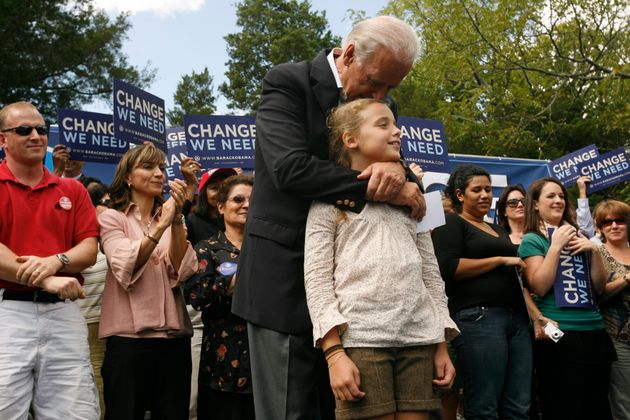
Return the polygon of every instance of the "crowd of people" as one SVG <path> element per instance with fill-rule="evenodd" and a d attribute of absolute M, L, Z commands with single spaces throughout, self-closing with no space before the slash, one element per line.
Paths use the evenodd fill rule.
<path fill-rule="evenodd" d="M 630 252 L 627 227 L 630 206 L 617 200 L 603 200 L 590 212 L 584 177 L 578 180 L 580 195 L 575 212 L 565 186 L 554 178 L 542 178 L 528 187 L 509 185 L 496 202 L 497 224 L 486 219 L 493 203 L 491 177 L 481 166 L 461 165 L 452 172 L 444 192 L 446 223 L 429 233 L 416 233 L 416 222 L 425 215 L 420 168 L 404 163 L 395 104 L 387 94 L 407 75 L 419 50 L 417 36 L 409 24 L 385 15 L 357 23 L 341 47 L 325 51 L 311 61 L 278 65 L 264 78 L 258 115 L 255 178 L 237 169 L 220 168 L 202 172 L 199 163 L 189 157 L 181 162 L 182 179 L 165 183 L 164 153 L 149 142 L 130 149 L 119 161 L 110 187 L 82 173 L 82 162 L 72 161 L 63 145 L 53 148 L 53 174 L 42 164 L 47 148 L 47 128 L 35 105 L 22 101 L 0 109 L 0 143 L 5 153 L 0 174 L 0 419 L 73 419 L 223 419 L 228 420 L 335 419 L 424 420 L 441 411 L 448 420 L 461 416 L 460 391 L 465 419 L 630 419 Z M 585 294 L 578 302 L 561 297 L 560 276 L 575 276 Z"/>

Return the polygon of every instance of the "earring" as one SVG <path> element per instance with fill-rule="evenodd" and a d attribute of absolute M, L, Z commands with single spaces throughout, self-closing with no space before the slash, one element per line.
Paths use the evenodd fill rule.
<path fill-rule="evenodd" d="M 131 189 L 132 189 L 132 184 L 130 183 L 128 183 L 128 188 Z"/>

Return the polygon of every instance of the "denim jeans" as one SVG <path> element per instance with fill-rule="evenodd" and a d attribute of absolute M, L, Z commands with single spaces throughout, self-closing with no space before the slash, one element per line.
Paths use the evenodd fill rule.
<path fill-rule="evenodd" d="M 462 334 L 453 341 L 456 352 L 459 370 L 458 374 L 463 379 L 465 416 L 467 420 L 498 419 L 527 419 L 530 402 L 533 356 L 530 336 L 528 328 L 529 322 L 526 313 L 515 313 L 512 309 L 503 307 L 483 307 L 479 306 L 460 310 L 453 316 Z"/>

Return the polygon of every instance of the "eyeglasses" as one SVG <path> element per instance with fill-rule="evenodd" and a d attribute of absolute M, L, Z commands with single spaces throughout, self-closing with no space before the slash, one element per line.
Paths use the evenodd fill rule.
<path fill-rule="evenodd" d="M 238 205 L 241 205 L 245 203 L 245 201 L 249 201 L 249 198 L 246 197 L 242 195 L 236 195 L 236 196 L 229 198 L 228 197 L 228 201 L 231 201 Z"/>
<path fill-rule="evenodd" d="M 627 224 L 627 220 L 623 218 L 619 218 L 615 219 L 609 219 L 603 220 L 600 224 L 600 228 L 609 227 L 614 223 L 617 225 L 625 225 Z"/>
<path fill-rule="evenodd" d="M 17 135 L 22 136 L 27 136 L 31 134 L 33 129 L 35 129 L 38 135 L 48 135 L 48 129 L 45 125 L 35 126 L 23 125 L 21 126 L 4 129 L 3 128 L 2 132 L 14 131 Z"/>
<path fill-rule="evenodd" d="M 514 208 L 518 206 L 519 203 L 525 206 L 525 198 L 514 198 L 513 199 L 509 199 L 506 203 L 508 207 Z"/>

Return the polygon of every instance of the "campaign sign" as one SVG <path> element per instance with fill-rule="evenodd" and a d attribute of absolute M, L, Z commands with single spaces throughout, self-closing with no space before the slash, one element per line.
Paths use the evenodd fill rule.
<path fill-rule="evenodd" d="M 563 249 L 560 253 L 558 266 L 554 283 L 554 288 L 555 302 L 558 307 L 562 307 L 592 309 L 596 308 L 592 288 L 587 254 L 583 252 L 575 255 L 571 255 L 571 251 Z M 548 228 L 548 236 L 550 242 L 555 228 Z"/>
<path fill-rule="evenodd" d="M 401 129 L 401 147 L 402 155 L 408 163 L 415 162 L 425 171 L 440 172 L 448 172 L 448 164 L 447 141 L 443 124 L 439 121 L 414 118 L 410 117 L 398 117 L 397 126 Z"/>
<path fill-rule="evenodd" d="M 564 186 L 568 188 L 575 184 L 578 178 L 582 175 L 579 171 L 579 166 L 595 159 L 599 156 L 598 148 L 593 144 L 583 148 L 554 160 L 548 164 L 550 174 L 561 182 Z"/>
<path fill-rule="evenodd" d="M 255 141 L 256 133 L 255 116 L 225 116 L 203 115 L 185 115 L 184 120 L 186 140 L 188 144 L 188 152 L 195 160 L 199 161 L 204 169 L 240 167 L 246 169 L 254 169 Z"/>
<path fill-rule="evenodd" d="M 141 144 L 147 141 L 154 143 L 156 147 L 166 151 L 165 109 L 164 100 L 125 82 L 114 79 L 113 89 L 114 111 L 114 133 L 117 138 L 133 143 Z"/>
<path fill-rule="evenodd" d="M 579 165 L 578 169 L 580 175 L 586 175 L 591 178 L 591 182 L 587 184 L 587 192 L 590 193 L 601 190 L 630 179 L 630 163 L 626 150 L 622 147 L 601 155 L 595 159 Z"/>
<path fill-rule="evenodd" d="M 180 169 L 182 160 L 188 156 L 187 145 L 184 129 L 183 127 L 173 127 L 166 130 L 167 146 L 166 171 L 166 175 L 169 181 L 173 181 L 175 179 L 183 179 L 183 177 Z"/>
<path fill-rule="evenodd" d="M 58 114 L 59 144 L 65 145 L 70 154 L 71 160 L 105 163 L 118 163 L 122 156 L 129 148 L 129 142 L 115 138 L 113 118 L 111 114 L 105 114 L 66 109 L 60 109 Z"/>

